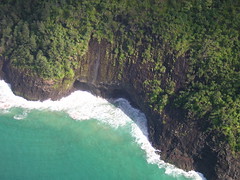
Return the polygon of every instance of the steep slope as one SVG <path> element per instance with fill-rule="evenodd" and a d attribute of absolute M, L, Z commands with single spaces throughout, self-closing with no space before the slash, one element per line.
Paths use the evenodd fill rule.
<path fill-rule="evenodd" d="M 177 2 L 173 0 L 160 2 L 156 1 L 111 1 L 55 1 L 41 2 L 32 0 L 26 1 L 5 1 L 1 3 L 0 29 L 1 41 L 0 52 L 1 56 L 0 65 L 1 71 L 0 75 L 10 83 L 14 92 L 31 100 L 57 99 L 78 88 L 88 90 L 95 94 L 105 97 L 126 97 L 147 115 L 151 142 L 156 148 L 161 150 L 161 158 L 187 170 L 194 169 L 201 172 L 209 179 L 238 179 L 240 170 L 239 159 L 240 141 L 239 137 L 240 131 L 239 107 L 240 99 L 239 91 L 240 85 L 239 42 L 240 6 L 238 1 L 185 1 Z"/>
<path fill-rule="evenodd" d="M 147 94 L 148 90 L 143 84 L 144 80 L 149 78 L 155 74 L 150 72 L 146 66 L 142 64 L 140 60 L 136 60 L 134 64 L 130 63 L 124 65 L 123 77 L 119 81 L 118 77 L 119 71 L 119 66 L 112 63 L 111 54 L 107 54 L 111 45 L 104 40 L 100 43 L 96 40 L 91 40 L 89 44 L 89 50 L 83 58 L 81 62 L 81 68 L 76 71 L 77 75 L 73 86 L 71 83 L 68 90 L 62 83 L 57 88 L 52 84 L 36 77 L 28 76 L 21 72 L 12 70 L 11 67 L 4 66 L 3 70 L 6 78 L 12 85 L 14 92 L 27 98 L 44 100 L 50 98 L 57 99 L 75 89 L 81 89 L 90 91 L 95 94 L 108 98 L 117 97 L 124 97 L 130 100 L 133 105 L 141 109 L 147 116 L 150 135 L 150 139 L 154 146 L 161 151 L 161 158 L 166 161 L 174 164 L 178 167 L 188 170 L 194 169 L 204 174 L 209 179 L 237 179 L 239 176 L 240 160 L 238 154 L 233 155 L 228 144 L 222 142 L 221 137 L 218 137 L 219 132 L 209 131 L 205 131 L 208 126 L 207 122 L 202 121 L 200 122 L 195 119 L 186 119 L 180 109 L 176 109 L 170 104 L 165 108 L 163 113 L 160 114 L 150 108 L 150 106 Z M 177 75 L 176 80 L 181 81 L 185 78 Z M 92 75 L 97 72 L 96 76 Z"/>

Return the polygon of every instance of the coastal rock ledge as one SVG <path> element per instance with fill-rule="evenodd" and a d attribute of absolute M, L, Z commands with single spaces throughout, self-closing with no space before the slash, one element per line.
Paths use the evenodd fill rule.
<path fill-rule="evenodd" d="M 76 70 L 74 79 L 64 79 L 60 81 L 46 80 L 32 75 L 27 71 L 14 68 L 9 60 L 0 57 L 0 78 L 10 83 L 14 93 L 30 100 L 43 100 L 51 98 L 55 100 L 67 95 L 76 89 L 87 90 L 96 95 L 106 98 L 112 98 L 123 97 L 127 99 L 136 107 L 145 113 L 148 120 L 149 138 L 154 147 L 161 150 L 161 159 L 173 164 L 185 170 L 195 170 L 202 173 L 209 180 L 237 180 L 240 176 L 240 157 L 238 153 L 233 154 L 228 144 L 223 143 L 219 143 L 223 137 L 219 136 L 213 131 L 206 131 L 208 126 L 208 122 L 184 118 L 183 113 L 180 109 L 175 108 L 170 102 L 161 114 L 153 110 L 150 106 L 147 87 L 143 85 L 144 81 L 154 76 L 148 65 L 142 63 L 141 53 L 127 61 L 122 65 L 110 54 L 112 45 L 105 40 L 99 42 L 93 38 L 89 43 L 88 52 L 82 57 L 80 57 L 80 66 Z M 179 68 L 174 69 L 172 76 L 177 84 L 175 91 L 181 88 L 184 84 L 186 73 L 185 62 L 177 59 L 175 62 Z"/>

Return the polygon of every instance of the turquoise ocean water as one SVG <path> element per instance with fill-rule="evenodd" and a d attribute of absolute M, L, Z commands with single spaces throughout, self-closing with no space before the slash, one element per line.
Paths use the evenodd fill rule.
<path fill-rule="evenodd" d="M 123 99 L 114 100 L 110 103 L 103 99 L 95 97 L 88 93 L 79 91 L 59 101 L 31 102 L 15 96 L 4 81 L 0 81 L 0 180 L 61 180 L 94 179 L 99 180 L 103 179 L 170 180 L 204 179 L 199 174 L 193 171 L 189 172 L 185 172 L 175 167 L 160 160 L 159 156 L 148 141 L 147 138 L 146 119 L 143 113 L 131 107 L 127 101 Z"/>

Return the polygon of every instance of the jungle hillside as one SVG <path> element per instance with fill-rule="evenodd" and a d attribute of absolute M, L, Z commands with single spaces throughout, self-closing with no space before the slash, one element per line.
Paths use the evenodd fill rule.
<path fill-rule="evenodd" d="M 170 102 L 176 107 L 182 109 L 186 118 L 196 119 L 196 121 L 207 121 L 209 125 L 206 131 L 213 130 L 225 136 L 224 140 L 230 144 L 233 153 L 240 152 L 240 1 L 236 0 L 108 0 L 78 0 L 1 0 L 0 5 L 0 55 L 9 61 L 10 65 L 32 76 L 38 76 L 44 79 L 59 80 L 66 79 L 73 80 L 80 65 L 81 57 L 86 53 L 90 39 L 94 38 L 100 41 L 104 39 L 114 45 L 112 53 L 120 66 L 141 50 L 142 63 L 149 67 L 149 71 L 154 72 L 154 76 L 141 83 L 149 90 L 148 95 L 151 108 L 161 114 Z M 187 80 L 181 88 L 177 88 L 173 73 L 176 59 L 180 59 L 186 64 L 185 68 Z M 118 78 L 121 79 L 121 73 Z"/>

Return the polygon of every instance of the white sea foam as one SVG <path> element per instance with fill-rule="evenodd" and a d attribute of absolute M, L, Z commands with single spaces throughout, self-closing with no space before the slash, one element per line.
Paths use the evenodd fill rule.
<path fill-rule="evenodd" d="M 58 101 L 47 100 L 43 102 L 37 101 L 28 101 L 21 97 L 15 96 L 12 92 L 9 85 L 0 79 L 0 108 L 1 112 L 8 112 L 9 109 L 15 107 L 20 107 L 26 109 L 22 114 L 15 115 L 14 118 L 19 120 L 26 118 L 29 110 L 34 109 L 45 109 L 53 111 L 63 111 L 69 114 L 73 119 L 78 120 L 82 120 L 95 119 L 107 124 L 115 128 L 127 125 L 127 124 L 131 126 L 131 133 L 135 140 L 139 145 L 146 153 L 147 161 L 152 164 L 157 164 L 159 168 L 165 168 L 165 173 L 176 177 L 182 175 L 194 179 L 198 180 L 205 179 L 201 174 L 194 171 L 186 172 L 173 166 L 173 165 L 166 163 L 160 159 L 160 155 L 156 153 L 156 149 L 153 148 L 151 144 L 148 140 L 147 122 L 146 118 L 144 114 L 138 110 L 132 107 L 127 100 L 121 98 L 116 100 L 112 101 L 112 104 L 106 100 L 99 97 L 96 97 L 87 92 L 80 91 L 76 91 L 69 96 L 62 99 Z"/>
<path fill-rule="evenodd" d="M 107 100 L 97 97 L 96 97 L 87 92 L 81 91 L 77 91 L 73 93 L 69 96 L 62 99 L 58 101 L 47 100 L 43 102 L 37 101 L 28 101 L 22 97 L 16 96 L 11 92 L 10 86 L 3 81 L 0 81 L 0 109 L 5 110 L 5 111 L 11 108 L 16 107 L 20 107 L 31 110 L 32 109 L 46 109 L 54 111 L 63 111 L 68 113 L 73 119 L 80 120 L 96 119 L 102 122 L 107 123 L 116 128 L 120 126 L 126 125 L 126 123 L 130 122 L 130 118 L 126 119 L 126 115 L 118 108 L 111 104 Z M 15 117 L 19 120 L 20 115 Z"/>
<path fill-rule="evenodd" d="M 15 116 L 13 118 L 17 120 L 22 120 L 26 118 L 28 114 L 28 111 L 26 110 L 24 111 L 20 114 L 13 115 Z"/>
<path fill-rule="evenodd" d="M 158 154 L 156 149 L 154 149 L 148 139 L 147 120 L 144 114 L 137 109 L 133 108 L 127 100 L 123 99 L 120 98 L 115 101 L 115 103 L 117 102 L 119 108 L 122 109 L 125 114 L 132 119 L 131 128 L 132 126 L 132 134 L 136 141 L 140 146 L 146 153 L 147 158 L 147 162 L 153 164 L 157 164 L 159 168 L 163 168 L 165 169 L 165 173 L 171 175 L 175 177 L 182 175 L 186 177 L 191 178 L 197 180 L 205 180 L 204 176 L 200 173 L 193 171 L 191 171 L 187 172 L 175 167 L 175 166 L 168 163 L 166 163 L 162 160 L 160 159 L 160 155 Z"/>

